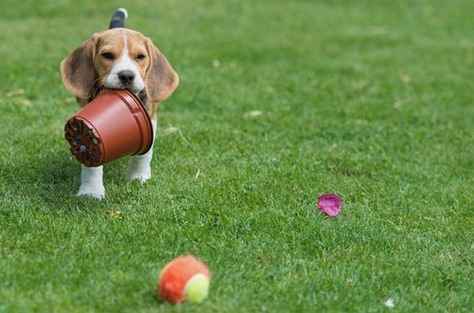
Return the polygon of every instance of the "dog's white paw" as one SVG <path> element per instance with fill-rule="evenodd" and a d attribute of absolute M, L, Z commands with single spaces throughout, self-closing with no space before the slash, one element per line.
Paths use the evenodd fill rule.
<path fill-rule="evenodd" d="M 151 178 L 151 169 L 148 165 L 148 167 L 140 167 L 138 168 L 134 166 L 130 165 L 128 171 L 126 175 L 126 179 L 130 181 L 137 180 L 141 182 L 145 182 Z"/>
<path fill-rule="evenodd" d="M 77 194 L 77 196 L 89 196 L 93 198 L 101 200 L 105 197 L 105 188 L 102 186 L 93 185 L 89 184 L 81 184 L 80 188 Z"/>
<path fill-rule="evenodd" d="M 148 152 L 142 155 L 138 155 L 132 156 L 129 163 L 128 170 L 126 175 L 126 179 L 130 181 L 137 180 L 141 182 L 145 182 L 151 178 L 151 167 L 150 165 L 152 160 L 153 152 L 153 143 Z M 156 131 L 156 121 L 152 119 L 153 132 L 153 136 L 155 137 Z"/>

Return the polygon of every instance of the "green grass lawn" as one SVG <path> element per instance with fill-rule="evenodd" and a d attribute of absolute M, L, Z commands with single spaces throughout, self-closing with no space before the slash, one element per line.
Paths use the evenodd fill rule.
<path fill-rule="evenodd" d="M 196 0 L 130 1 L 4 0 L 0 12 L 0 312 L 468 312 L 473 312 L 474 144 L 474 2 L 466 0 L 404 0 L 238 1 Z M 125 6 L 131 15 L 126 24 L 152 38 L 181 76 L 178 91 L 161 106 L 158 117 L 158 137 L 154 147 L 153 178 L 145 185 L 125 182 L 126 158 L 106 166 L 104 180 L 107 196 L 104 201 L 76 197 L 81 166 L 71 156 L 63 136 L 63 124 L 79 108 L 61 85 L 58 63 L 91 34 L 105 29 L 115 8 Z M 159 301 L 155 290 L 160 269 L 175 256 L 190 253 L 207 262 L 213 276 L 209 298 L 204 303 L 175 306 Z M 316 198 L 323 193 L 337 193 L 343 197 L 342 215 L 332 219 L 317 213 Z M 391 297 L 396 307 L 389 309 L 383 304 Z M 248 115 L 253 111 L 262 111 L 260 116 Z"/>

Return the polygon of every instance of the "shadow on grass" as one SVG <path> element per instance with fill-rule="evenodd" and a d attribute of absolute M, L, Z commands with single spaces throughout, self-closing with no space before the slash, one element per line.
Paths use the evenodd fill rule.
<path fill-rule="evenodd" d="M 76 161 L 54 155 L 50 158 L 40 157 L 29 160 L 23 163 L 17 163 L 17 166 L 5 167 L 1 172 L 3 189 L 5 189 L 6 201 L 13 203 L 27 204 L 39 209 L 54 210 L 65 212 L 73 212 L 102 211 L 110 204 L 106 201 L 101 201 L 88 197 L 76 197 L 76 193 L 79 187 L 80 181 L 80 165 Z"/>
<path fill-rule="evenodd" d="M 152 297 L 155 301 L 157 304 L 161 306 L 166 304 L 166 302 L 162 299 L 160 297 L 157 292 L 153 292 Z"/>

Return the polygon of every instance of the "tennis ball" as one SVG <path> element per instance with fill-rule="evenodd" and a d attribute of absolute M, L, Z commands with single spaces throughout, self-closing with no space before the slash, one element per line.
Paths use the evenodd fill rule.
<path fill-rule="evenodd" d="M 175 304 L 185 301 L 200 303 L 207 297 L 210 283 L 210 274 L 208 269 L 204 263 L 189 254 L 184 256 L 181 256 L 168 263 L 161 272 L 158 284 L 158 291 L 161 298 Z"/>

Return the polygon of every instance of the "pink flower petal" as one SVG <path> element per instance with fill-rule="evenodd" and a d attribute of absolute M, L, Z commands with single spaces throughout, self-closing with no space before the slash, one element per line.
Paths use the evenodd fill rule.
<path fill-rule="evenodd" d="M 325 194 L 327 195 L 323 195 L 318 198 L 318 206 L 320 211 L 327 215 L 331 217 L 335 217 L 336 216 L 340 213 L 341 203 L 341 198 L 338 196 L 334 194 Z"/>

